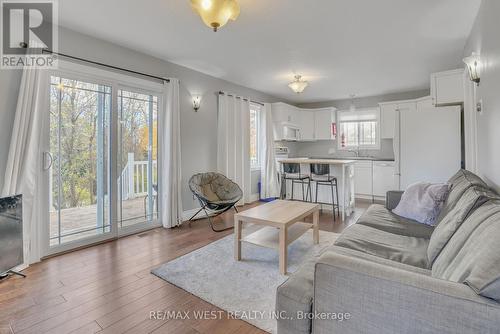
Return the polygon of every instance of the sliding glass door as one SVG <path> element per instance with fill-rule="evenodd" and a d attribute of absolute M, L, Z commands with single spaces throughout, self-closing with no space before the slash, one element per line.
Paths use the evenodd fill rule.
<path fill-rule="evenodd" d="M 109 133 L 111 98 L 111 87 L 94 83 L 52 75 L 50 85 L 49 151 L 45 152 L 45 159 L 48 163 L 49 186 L 48 195 L 50 220 L 49 237 L 51 247 L 101 234 L 110 233 L 111 227 L 108 213 L 109 203 Z"/>
<path fill-rule="evenodd" d="M 49 255 L 158 226 L 158 182 L 160 177 L 157 164 L 158 146 L 157 128 L 162 88 L 161 84 L 77 64 L 63 64 L 64 69 L 53 71 L 49 83 L 48 104 L 43 142 L 43 191 L 41 196 L 43 209 L 43 228 L 42 241 L 44 245 L 43 255 Z"/>
<path fill-rule="evenodd" d="M 149 93 L 120 89 L 118 93 L 119 138 L 118 142 L 119 188 L 118 218 L 119 228 L 123 229 L 145 226 L 152 223 L 157 217 L 157 197 L 158 187 L 157 154 L 158 149 L 157 132 L 158 97 Z"/>

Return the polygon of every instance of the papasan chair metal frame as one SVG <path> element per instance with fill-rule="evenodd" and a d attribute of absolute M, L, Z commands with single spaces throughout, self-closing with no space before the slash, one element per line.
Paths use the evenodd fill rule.
<path fill-rule="evenodd" d="M 232 227 L 221 229 L 214 228 L 212 219 L 224 213 L 233 208 L 237 213 L 238 211 L 235 205 L 243 197 L 243 193 L 240 187 L 234 182 L 222 174 L 213 172 L 208 172 L 206 173 L 199 173 L 192 176 L 189 181 L 189 188 L 200 203 L 201 207 L 189 220 L 189 226 L 193 220 L 205 218 L 208 219 L 211 229 L 215 232 L 220 232 L 231 229 Z M 202 211 L 204 211 L 206 217 L 194 218 Z"/>

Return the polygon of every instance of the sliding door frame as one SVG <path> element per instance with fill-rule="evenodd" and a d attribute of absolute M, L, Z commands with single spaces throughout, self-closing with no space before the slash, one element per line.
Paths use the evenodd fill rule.
<path fill-rule="evenodd" d="M 157 97 L 157 118 L 160 117 L 160 113 L 164 111 L 160 108 L 163 104 L 163 94 L 161 90 L 154 90 L 140 85 L 119 84 L 116 91 L 117 95 L 119 90 L 148 95 L 153 95 Z M 124 227 L 118 228 L 118 236 L 124 236 L 136 233 L 153 228 L 162 226 L 158 219 L 160 207 L 161 207 L 157 201 L 158 213 L 156 219 L 152 219 L 150 224 L 136 224 Z M 116 136 L 115 135 L 116 143 L 116 153 L 115 158 L 118 159 L 118 151 L 120 150 L 118 142 L 119 134 L 118 125 L 119 127 L 118 112 L 118 103 L 116 103 Z M 159 156 L 160 152 L 159 147 L 160 143 L 158 143 L 157 162 L 157 179 L 160 180 L 161 172 L 159 166 Z M 120 189 L 118 189 L 116 195 L 116 203 L 121 202 L 120 193 Z M 116 163 L 116 179 L 117 181 L 120 173 L 118 169 L 118 160 Z M 114 217 L 118 218 L 118 211 Z M 121 222 L 117 221 L 117 226 Z M 118 210 L 118 204 L 115 209 Z M 149 187 L 149 179 L 148 181 L 148 189 Z"/>
<path fill-rule="evenodd" d="M 50 247 L 50 220 L 48 196 L 37 196 L 41 209 L 40 216 L 42 221 L 39 238 L 42 258 L 75 249 L 129 235 L 162 226 L 158 219 L 152 220 L 151 224 L 138 226 L 133 226 L 123 229 L 118 229 L 118 204 L 120 200 L 118 180 L 119 175 L 118 166 L 118 128 L 119 124 L 118 115 L 118 91 L 121 89 L 154 94 L 158 97 L 158 118 L 163 111 L 163 83 L 146 80 L 139 78 L 74 62 L 59 60 L 58 69 L 49 71 L 46 91 L 50 93 L 51 77 L 55 76 L 87 82 L 111 87 L 111 104 L 109 121 L 108 168 L 109 175 L 108 184 L 109 206 L 107 216 L 110 226 L 110 232 L 106 232 L 100 235 L 88 237 L 55 246 Z M 48 121 L 50 109 L 50 99 L 46 98 L 47 108 L 45 117 L 46 127 L 42 142 L 41 159 L 43 159 L 43 152 L 50 152 L 49 132 L 50 126 Z M 42 194 L 46 194 L 49 188 L 48 170 L 42 170 L 41 174 Z M 161 169 L 157 168 L 158 181 L 161 177 Z M 158 142 L 158 149 L 162 144 Z M 159 212 L 162 205 L 158 205 Z"/>

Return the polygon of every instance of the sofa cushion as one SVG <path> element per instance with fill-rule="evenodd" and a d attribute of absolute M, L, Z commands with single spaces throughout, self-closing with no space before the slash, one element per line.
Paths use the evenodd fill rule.
<path fill-rule="evenodd" d="M 378 204 L 375 204 L 370 206 L 358 220 L 356 224 L 368 226 L 391 233 L 406 236 L 411 236 L 419 238 L 430 238 L 434 228 L 430 226 L 424 225 L 412 220 L 401 217 L 391 212 L 390 210 L 383 206 Z"/>
<path fill-rule="evenodd" d="M 403 263 L 394 261 L 355 250 L 334 245 L 332 245 L 323 252 L 322 257 L 328 252 L 334 252 L 334 253 L 365 260 L 382 265 L 390 267 L 424 275 L 431 276 L 431 270 L 423 268 L 417 267 Z"/>
<path fill-rule="evenodd" d="M 443 279 L 468 284 L 477 294 L 500 301 L 500 200 L 491 200 L 478 208 L 466 219 L 441 252 L 432 266 L 432 276 Z"/>
<path fill-rule="evenodd" d="M 372 227 L 356 223 L 346 229 L 334 244 L 339 247 L 347 248 L 394 261 L 422 268 L 428 268 L 427 249 L 429 240 L 425 238 L 395 234 Z"/>
<path fill-rule="evenodd" d="M 465 191 L 456 204 L 441 221 L 432 234 L 430 240 L 428 250 L 428 258 L 431 265 L 444 247 L 463 222 L 470 214 L 474 210 L 486 201 L 489 196 L 495 196 L 492 192 L 481 187 L 473 186 Z"/>
<path fill-rule="evenodd" d="M 451 186 L 451 188 L 447 198 L 444 203 L 442 208 L 440 214 L 437 219 L 438 225 L 446 215 L 453 209 L 467 189 L 473 186 L 475 186 L 483 188 L 488 189 L 488 187 L 484 181 L 476 175 L 466 170 L 460 169 L 455 175 L 450 178 L 448 182 Z"/>
<path fill-rule="evenodd" d="M 305 313 L 312 313 L 313 289 L 314 271 L 315 265 L 321 255 L 320 253 L 303 262 L 298 270 L 293 273 L 288 279 L 277 288 L 276 301 L 276 310 L 279 312 L 286 312 L 286 317 L 294 318 L 288 321 L 278 321 L 278 333 L 305 333 L 309 334 L 311 331 L 311 319 L 297 319 L 296 315 L 299 311 Z"/>

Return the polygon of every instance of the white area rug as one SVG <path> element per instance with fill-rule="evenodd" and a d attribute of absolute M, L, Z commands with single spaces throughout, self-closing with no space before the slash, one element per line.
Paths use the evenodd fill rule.
<path fill-rule="evenodd" d="M 276 320 L 269 316 L 275 309 L 276 288 L 289 277 L 280 274 L 278 266 L 278 254 L 276 250 L 260 247 L 246 243 L 242 243 L 242 261 L 235 261 L 233 257 L 234 241 L 232 234 L 197 250 L 162 265 L 151 272 L 157 276 L 246 321 L 267 332 L 276 333 Z M 324 249 L 333 244 L 338 234 L 320 231 L 320 244 L 314 245 L 312 241 L 312 231 L 310 230 L 288 247 L 288 272 L 293 273 L 304 260 L 322 253 Z"/>

